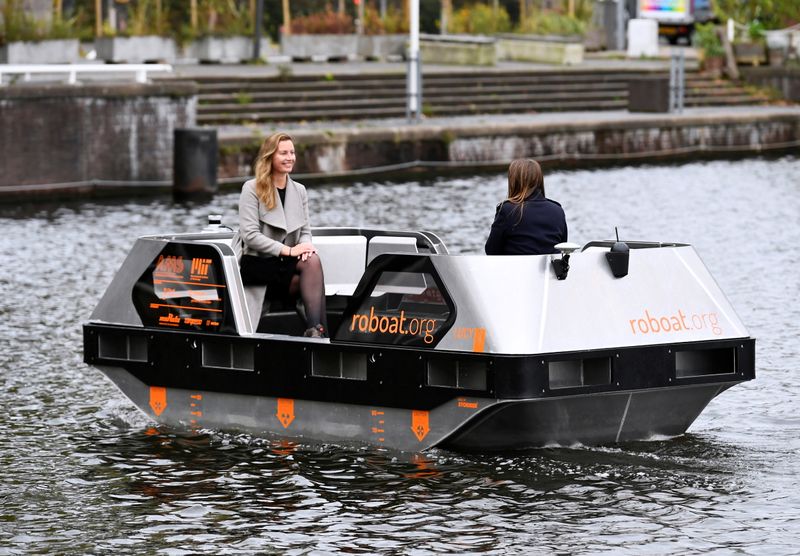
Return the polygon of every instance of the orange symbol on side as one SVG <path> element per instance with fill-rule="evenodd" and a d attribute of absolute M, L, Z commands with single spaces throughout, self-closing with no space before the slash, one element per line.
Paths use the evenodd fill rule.
<path fill-rule="evenodd" d="M 160 416 L 167 406 L 167 393 L 166 388 L 162 387 L 151 386 L 149 394 L 149 404 L 155 415 Z"/>
<path fill-rule="evenodd" d="M 277 398 L 277 409 L 276 416 L 283 426 L 284 428 L 288 428 L 295 418 L 294 409 L 294 399 Z"/>
<path fill-rule="evenodd" d="M 429 425 L 429 412 L 427 411 L 412 410 L 412 422 L 411 429 L 420 442 L 426 437 L 430 430 Z"/>
<path fill-rule="evenodd" d="M 484 352 L 485 346 L 486 332 L 486 328 L 474 328 L 473 342 L 473 346 L 472 351 L 476 353 L 480 353 Z"/>

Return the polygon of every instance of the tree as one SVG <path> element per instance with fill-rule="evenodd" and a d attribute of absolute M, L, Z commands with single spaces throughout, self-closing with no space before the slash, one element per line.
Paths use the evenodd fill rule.
<path fill-rule="evenodd" d="M 723 21 L 731 19 L 741 24 L 749 24 L 758 20 L 766 29 L 778 29 L 787 27 L 800 22 L 800 3 L 796 0 L 715 0 L 714 5 L 715 14 Z"/>

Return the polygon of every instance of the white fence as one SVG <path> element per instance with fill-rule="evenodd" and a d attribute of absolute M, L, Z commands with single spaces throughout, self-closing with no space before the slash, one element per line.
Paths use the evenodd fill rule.
<path fill-rule="evenodd" d="M 147 83 L 147 73 L 172 72 L 172 66 L 168 64 L 116 64 L 112 65 L 96 64 L 30 64 L 26 65 L 20 64 L 0 64 L 0 86 L 3 85 L 3 79 L 5 75 L 22 75 L 24 81 L 30 81 L 33 74 L 65 75 L 67 83 L 72 84 L 77 83 L 77 74 L 133 74 L 136 82 L 141 83 Z"/>

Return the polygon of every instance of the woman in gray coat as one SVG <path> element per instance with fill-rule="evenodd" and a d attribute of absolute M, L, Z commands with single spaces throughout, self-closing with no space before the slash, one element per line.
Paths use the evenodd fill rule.
<path fill-rule="evenodd" d="M 255 166 L 255 179 L 247 181 L 243 187 L 239 203 L 240 233 L 244 243 L 241 260 L 241 272 L 244 285 L 267 285 L 267 295 L 269 299 L 301 298 L 305 307 L 307 324 L 306 337 L 327 337 L 327 330 L 324 279 L 320 260 L 312 243 L 308 211 L 307 193 L 303 185 L 292 180 L 289 176 L 296 159 L 292 137 L 284 133 L 275 133 L 265 139 L 258 154 Z"/>

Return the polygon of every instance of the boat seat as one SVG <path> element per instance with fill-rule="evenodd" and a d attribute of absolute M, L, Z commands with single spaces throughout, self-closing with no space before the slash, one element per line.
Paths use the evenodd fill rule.
<path fill-rule="evenodd" d="M 423 292 L 427 286 L 424 275 L 419 273 L 405 273 L 385 272 L 381 278 L 381 283 L 372 292 L 377 293 L 390 293 L 419 294 Z M 368 264 L 379 255 L 390 253 L 413 254 L 419 253 L 415 237 L 382 235 L 372 237 L 369 242 L 368 251 Z"/>
<path fill-rule="evenodd" d="M 267 285 L 250 285 L 244 287 L 245 301 L 247 309 L 254 331 L 258 330 L 258 325 L 264 317 L 270 315 L 275 316 L 282 315 L 286 316 L 295 315 L 305 324 L 305 313 L 304 308 L 300 299 L 295 300 L 294 306 L 287 306 L 286 303 L 279 301 L 276 302 L 266 298 Z"/>
<path fill-rule="evenodd" d="M 326 296 L 336 295 L 351 296 L 365 271 L 367 251 L 367 238 L 359 235 L 333 235 L 331 236 L 318 236 L 313 238 L 313 243 L 316 248 L 322 264 L 325 282 L 325 292 Z"/>
<path fill-rule="evenodd" d="M 370 239 L 368 248 L 367 265 L 378 256 L 382 254 L 391 253 L 418 253 L 416 238 L 412 237 L 398 236 L 380 236 L 375 236 Z"/>
<path fill-rule="evenodd" d="M 264 305 L 266 289 L 266 285 L 250 285 L 244 287 L 245 300 L 248 312 L 254 331 L 256 330 L 261 317 L 265 313 Z"/>

